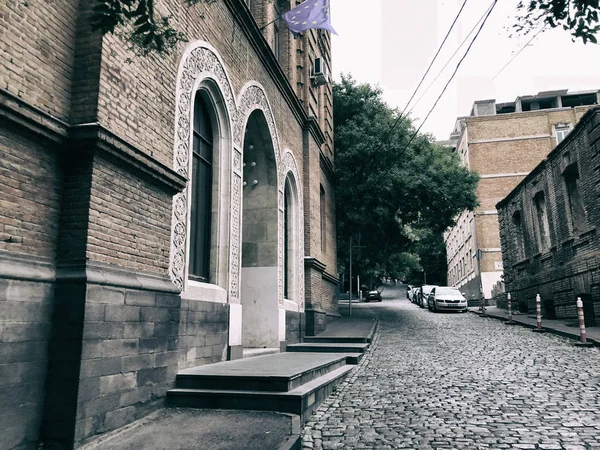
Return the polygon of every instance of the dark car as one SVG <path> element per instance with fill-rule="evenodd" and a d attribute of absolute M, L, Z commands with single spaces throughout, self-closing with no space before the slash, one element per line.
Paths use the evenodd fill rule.
<path fill-rule="evenodd" d="M 376 290 L 371 290 L 373 291 L 368 291 L 365 297 L 365 302 L 376 301 L 381 302 L 382 300 L 382 296 L 380 291 Z"/>

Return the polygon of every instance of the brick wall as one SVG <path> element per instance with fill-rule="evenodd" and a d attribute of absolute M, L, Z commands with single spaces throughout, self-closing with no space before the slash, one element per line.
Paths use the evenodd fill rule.
<path fill-rule="evenodd" d="M 61 172 L 55 148 L 47 147 L 42 140 L 0 120 L 0 421 L 2 425 L 0 433 L 0 449 L 27 449 L 35 447 L 43 414 L 48 342 L 50 338 L 53 300 L 53 260 L 56 254 L 60 205 Z M 9 7 L 14 5 L 2 4 L 0 9 Z"/>
<path fill-rule="evenodd" d="M 600 174 L 595 169 L 600 161 L 600 109 L 595 109 L 587 114 L 583 120 L 558 147 L 520 185 L 498 204 L 501 242 L 505 273 L 506 291 L 511 292 L 514 300 L 522 310 L 534 310 L 536 293 L 541 295 L 544 314 L 548 317 L 575 317 L 575 297 L 584 296 L 590 303 L 589 316 L 600 313 L 600 280 L 597 275 L 600 264 L 598 253 L 600 246 L 596 230 L 600 220 L 597 186 L 600 182 Z M 580 192 L 585 211 L 585 226 L 575 230 L 570 224 L 571 213 L 566 198 L 564 169 L 574 163 L 579 171 Z M 542 190 L 545 194 L 550 240 L 550 247 L 541 249 L 538 244 L 536 223 L 538 219 L 533 198 L 536 193 Z M 516 212 L 520 213 L 522 227 L 520 232 L 513 218 Z"/>
<path fill-rule="evenodd" d="M 171 196 L 160 189 L 145 182 L 136 174 L 122 168 L 103 157 L 99 157 L 94 160 L 90 198 L 89 225 L 89 232 L 87 250 L 87 258 L 103 262 L 116 264 L 145 271 L 167 274 L 170 248 L 171 218 Z"/>
<path fill-rule="evenodd" d="M 75 34 L 78 0 L 47 1 L 39 0 L 31 0 L 27 2 L 19 0 L 3 0 L 0 5 L 0 87 L 35 105 L 56 117 L 64 119 L 69 117 L 71 86 L 71 78 L 73 71 L 74 38 Z"/>
<path fill-rule="evenodd" d="M 58 219 L 60 211 L 60 196 L 61 172 L 57 155 L 54 149 L 47 148 L 35 139 L 6 128 L 4 123 L 0 123 L 0 249 L 48 258 L 55 258 L 58 232 Z"/>
<path fill-rule="evenodd" d="M 559 123 L 575 124 L 590 106 L 552 110 L 545 110 L 517 113 L 467 117 L 464 121 L 466 129 L 462 134 L 458 151 L 464 154 L 464 164 L 482 176 L 478 184 L 477 193 L 479 204 L 475 212 L 477 216 L 475 223 L 476 243 L 478 248 L 498 248 L 500 244 L 497 217 L 491 213 L 495 208 L 496 203 L 506 196 L 525 176 L 516 174 L 526 174 L 535 168 L 538 163 L 544 159 L 556 144 L 553 126 Z M 489 252 L 484 254 L 481 267 L 482 272 L 497 270 L 494 263 L 502 261 L 499 252 Z M 456 245 L 460 248 L 466 242 L 459 231 L 459 227 L 454 227 L 446 236 L 447 246 Z M 461 252 L 448 260 L 449 279 L 453 270 L 460 265 Z M 454 284 L 466 283 L 467 279 L 463 277 Z M 476 254 L 477 248 L 473 248 L 473 254 Z M 456 238 L 458 243 L 452 244 Z"/>

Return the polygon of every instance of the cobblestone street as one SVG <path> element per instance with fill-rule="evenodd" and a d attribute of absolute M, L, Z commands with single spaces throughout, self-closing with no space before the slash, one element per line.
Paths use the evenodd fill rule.
<path fill-rule="evenodd" d="M 549 334 L 540 335 L 520 326 L 509 327 L 496 320 L 481 318 L 473 314 L 436 314 L 420 308 L 406 300 L 404 288 L 386 288 L 382 303 L 353 305 L 353 316 L 375 316 L 381 321 L 372 347 L 357 369 L 319 409 L 304 428 L 303 449 L 389 449 L 400 448 L 423 449 L 459 448 L 472 449 L 556 449 L 579 450 L 600 449 L 600 351 L 595 348 L 576 348 L 571 341 Z"/>

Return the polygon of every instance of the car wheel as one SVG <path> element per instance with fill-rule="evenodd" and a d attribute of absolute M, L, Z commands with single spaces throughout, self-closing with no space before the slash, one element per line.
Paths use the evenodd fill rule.
<path fill-rule="evenodd" d="M 436 312 L 437 314 L 438 310 L 437 305 L 435 301 L 433 303 L 433 308 L 434 312 Z"/>

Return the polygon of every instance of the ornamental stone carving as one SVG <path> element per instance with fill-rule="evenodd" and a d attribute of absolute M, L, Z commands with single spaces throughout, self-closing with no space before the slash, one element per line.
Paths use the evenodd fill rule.
<path fill-rule="evenodd" d="M 297 164 L 292 152 L 286 149 L 281 158 L 279 181 L 279 187 L 281 194 L 282 203 L 279 209 L 283 210 L 283 194 L 285 186 L 285 181 L 288 176 L 293 180 L 296 186 L 296 201 L 298 216 L 297 218 L 298 222 L 298 253 L 297 257 L 298 271 L 298 279 L 294 281 L 299 284 L 299 297 L 298 302 L 302 311 L 304 308 L 304 291 L 305 287 L 304 280 L 304 231 L 303 192 L 302 186 Z M 281 261 L 280 266 L 283 264 Z"/>
<path fill-rule="evenodd" d="M 229 78 L 219 57 L 213 47 L 204 42 L 195 42 L 189 46 L 184 53 L 180 65 L 176 85 L 176 96 L 174 158 L 173 167 L 175 171 L 189 179 L 189 164 L 191 152 L 191 118 L 192 104 L 196 89 L 202 81 L 208 79 L 217 86 L 226 109 L 226 114 L 232 123 L 236 122 L 237 109 L 233 92 Z M 173 203 L 170 275 L 174 283 L 180 288 L 184 289 L 188 212 L 188 187 L 181 193 L 176 195 Z"/>
<path fill-rule="evenodd" d="M 275 124 L 274 116 L 263 87 L 255 82 L 249 82 L 242 89 L 237 101 L 238 107 L 233 129 L 234 146 L 243 148 L 243 138 L 248 119 L 251 113 L 256 110 L 261 110 L 267 123 L 275 155 L 275 165 L 279 176 L 280 159 L 279 140 Z M 237 230 L 233 229 L 236 219 L 232 216 L 232 224 L 230 270 L 232 281 L 230 285 L 230 297 L 239 299 L 239 281 L 241 254 L 241 239 L 239 221 Z M 283 305 L 283 273 L 282 269 L 283 259 L 282 249 L 283 245 L 283 210 L 278 210 L 278 302 Z M 237 194 L 232 194 L 232 215 L 237 209 L 238 221 L 241 209 L 242 196 L 241 191 Z M 238 161 L 234 152 L 233 162 L 234 170 L 234 177 L 237 176 L 236 171 L 241 171 L 241 163 L 243 157 L 241 153 Z M 282 205 L 283 193 L 278 188 L 278 205 Z M 237 277 L 234 285 L 233 276 Z M 281 185 L 280 179 L 277 186 Z M 234 286 L 238 291 L 234 292 Z M 240 166 L 236 170 L 236 165 Z"/>

